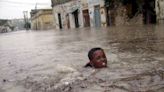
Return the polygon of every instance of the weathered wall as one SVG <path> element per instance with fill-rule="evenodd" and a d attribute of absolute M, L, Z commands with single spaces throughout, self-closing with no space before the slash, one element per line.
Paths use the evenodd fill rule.
<path fill-rule="evenodd" d="M 100 13 L 100 25 L 102 26 L 106 26 L 106 19 L 104 5 L 104 1 L 102 0 L 88 0 L 89 9 L 90 19 L 90 23 L 91 27 L 96 27 L 95 22 L 96 18 L 95 20 L 95 16 L 94 9 L 95 11 L 95 6 L 99 5 L 100 7 L 100 11 L 99 9 Z"/>
<path fill-rule="evenodd" d="M 78 15 L 79 27 L 83 27 L 82 15 L 81 4 L 80 0 L 75 0 L 73 1 L 67 2 L 63 4 L 57 5 L 53 7 L 53 15 L 56 21 L 55 20 L 55 25 L 57 29 L 60 29 L 59 24 L 58 14 L 60 13 L 61 15 L 62 26 L 64 29 L 68 29 L 68 21 L 70 25 L 70 28 L 75 28 L 75 24 L 74 15 L 71 13 L 74 12 L 77 8 L 78 10 Z"/>
<path fill-rule="evenodd" d="M 129 18 L 127 14 L 128 14 L 129 11 L 127 10 L 127 6 L 122 6 L 124 5 L 120 4 L 119 5 L 114 12 L 115 12 L 114 16 L 115 14 L 115 18 L 114 21 L 115 19 L 115 24 L 116 26 L 125 25 L 142 25 L 143 23 L 143 18 L 142 14 L 136 14 L 133 18 Z"/>
<path fill-rule="evenodd" d="M 157 21 L 159 23 L 164 23 L 164 0 L 156 0 L 156 7 Z"/>
<path fill-rule="evenodd" d="M 76 9 L 79 9 L 79 15 L 78 13 L 80 27 L 84 27 L 84 25 L 83 10 L 89 10 L 90 26 L 91 27 L 96 27 L 95 18 L 95 6 L 99 6 L 101 8 L 99 9 L 100 15 L 100 23 L 101 27 L 107 26 L 108 23 L 110 26 L 115 25 L 117 26 L 122 25 L 141 25 L 145 23 L 144 20 L 144 19 L 151 20 L 153 20 L 143 14 L 143 6 L 144 0 L 142 0 L 136 1 L 137 6 L 138 7 L 134 8 L 135 7 L 134 3 L 123 4 L 123 3 L 119 1 L 115 1 L 114 4 L 114 8 L 109 10 L 108 14 L 110 19 L 109 20 L 107 24 L 107 16 L 106 7 L 104 7 L 104 0 L 73 0 L 63 4 L 57 5 L 53 7 L 55 21 L 55 25 L 59 30 L 59 23 L 57 14 L 60 13 L 61 13 L 62 20 L 62 24 L 63 28 L 68 28 L 67 26 L 68 22 L 68 18 L 66 16 L 68 15 L 71 29 L 72 28 L 75 28 L 74 17 L 72 14 L 72 11 Z M 156 8 L 157 22 L 162 23 L 164 20 L 164 0 L 156 0 Z M 148 21 L 147 25 L 152 23 Z M 134 11 L 137 10 L 137 12 Z M 149 16 L 151 16 L 150 13 Z M 109 23 L 110 21 L 110 25 Z M 150 3 L 151 5 L 151 2 Z"/>
<path fill-rule="evenodd" d="M 51 29 L 53 26 L 53 16 L 51 15 L 46 14 L 48 15 L 42 15 L 40 18 L 40 20 L 42 20 L 41 24 L 41 28 L 42 30 Z"/>
<path fill-rule="evenodd" d="M 53 28 L 54 26 L 53 27 L 54 21 L 52 20 L 54 20 L 52 15 L 52 11 L 40 10 L 39 9 L 38 13 L 33 16 L 31 20 L 31 28 L 34 30 L 45 30 Z"/>

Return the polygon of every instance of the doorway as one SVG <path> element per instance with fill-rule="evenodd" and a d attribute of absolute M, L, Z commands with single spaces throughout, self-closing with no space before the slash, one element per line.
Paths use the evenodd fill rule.
<path fill-rule="evenodd" d="M 75 25 L 76 28 L 79 28 L 79 24 L 78 17 L 78 9 L 73 12 L 72 13 L 74 17 Z"/>
<path fill-rule="evenodd" d="M 69 14 L 66 15 L 67 27 L 69 30 L 70 26 Z"/>
<path fill-rule="evenodd" d="M 98 5 L 94 7 L 94 13 L 95 23 L 95 27 L 100 27 L 101 26 L 101 22 L 100 11 L 100 5 Z"/>
<path fill-rule="evenodd" d="M 155 5 L 155 0 L 144 0 L 143 9 L 143 20 L 144 24 L 155 24 L 156 22 L 156 18 Z"/>
<path fill-rule="evenodd" d="M 62 29 L 62 26 L 61 15 L 59 12 L 58 14 L 59 26 L 60 29 Z"/>
<path fill-rule="evenodd" d="M 83 11 L 83 17 L 84 23 L 84 27 L 89 27 L 90 25 L 90 20 L 89 13 L 88 9 L 84 10 Z"/>

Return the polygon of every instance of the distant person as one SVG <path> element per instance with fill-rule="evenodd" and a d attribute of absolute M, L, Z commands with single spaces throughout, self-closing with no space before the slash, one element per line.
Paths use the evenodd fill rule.
<path fill-rule="evenodd" d="M 101 48 L 92 48 L 88 53 L 88 57 L 90 61 L 83 67 L 88 67 L 99 68 L 103 68 L 107 67 L 107 59 L 103 49 Z"/>

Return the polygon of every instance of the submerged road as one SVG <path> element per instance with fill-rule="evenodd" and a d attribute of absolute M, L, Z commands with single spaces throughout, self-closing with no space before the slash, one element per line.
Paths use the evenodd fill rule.
<path fill-rule="evenodd" d="M 164 90 L 164 26 L 160 25 L 150 25 L 148 26 L 126 26 L 122 27 L 96 28 L 86 28 L 69 30 L 55 31 L 57 30 L 39 31 L 20 31 L 8 33 L 0 34 L 0 92 L 163 92 Z M 86 69 L 82 67 L 89 61 L 87 55 L 89 50 L 94 47 L 99 47 L 103 48 L 107 56 L 108 62 L 108 68 L 104 69 Z"/>

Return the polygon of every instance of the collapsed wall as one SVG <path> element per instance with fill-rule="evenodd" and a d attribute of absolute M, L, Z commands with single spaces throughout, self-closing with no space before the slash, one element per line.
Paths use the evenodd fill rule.
<path fill-rule="evenodd" d="M 127 13 L 129 12 L 126 7 L 127 6 L 124 6 L 120 4 L 117 8 L 115 14 L 116 12 L 115 16 L 116 14 L 115 19 L 115 24 L 116 26 L 125 25 L 139 25 L 143 24 L 143 17 L 141 13 L 137 13 L 131 18 L 129 18 Z"/>
<path fill-rule="evenodd" d="M 149 2 L 146 0 L 140 1 L 136 1 L 131 0 L 124 2 L 119 1 L 109 2 L 112 3 L 108 5 L 111 5 L 106 7 L 107 23 L 110 25 L 108 26 L 113 25 L 117 26 L 124 25 L 135 25 L 150 24 L 154 24 L 158 23 L 159 19 L 161 20 L 162 12 L 161 13 L 162 4 L 160 1 L 159 4 L 160 9 L 156 9 L 157 7 L 157 2 L 154 0 L 150 0 Z"/>

